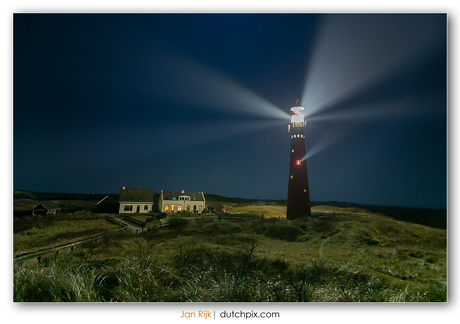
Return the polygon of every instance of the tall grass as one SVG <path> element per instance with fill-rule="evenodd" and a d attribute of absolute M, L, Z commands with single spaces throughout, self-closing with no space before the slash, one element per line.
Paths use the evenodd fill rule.
<path fill-rule="evenodd" d="M 446 287 L 441 284 L 429 286 L 425 292 L 403 290 L 377 278 L 373 275 L 361 271 L 350 264 L 337 264 L 316 260 L 309 265 L 293 266 L 281 260 L 254 257 L 254 253 L 258 242 L 254 239 L 233 252 L 219 250 L 201 246 L 182 247 L 172 258 L 170 265 L 159 263 L 153 255 L 145 255 L 133 256 L 114 266 L 64 266 L 52 265 L 48 267 L 25 268 L 17 270 L 14 276 L 14 302 L 33 301 L 62 302 L 169 302 L 173 301 L 188 302 L 401 302 L 414 301 L 421 302 L 446 300 Z"/>
<path fill-rule="evenodd" d="M 288 221 L 280 219 L 254 219 L 250 221 L 232 222 L 200 218 L 195 221 L 178 218 L 172 220 L 169 227 L 152 229 L 139 235 L 120 235 L 86 251 L 77 251 L 70 255 L 59 257 L 57 263 L 42 264 L 14 269 L 14 301 L 114 302 L 430 302 L 445 302 L 447 297 L 446 276 L 445 231 L 395 221 L 388 218 L 368 214 L 363 216 L 310 218 Z"/>

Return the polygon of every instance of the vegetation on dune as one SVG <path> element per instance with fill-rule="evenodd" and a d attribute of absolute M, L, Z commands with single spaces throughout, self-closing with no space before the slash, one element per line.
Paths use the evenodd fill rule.
<path fill-rule="evenodd" d="M 220 219 L 179 217 L 171 218 L 169 227 L 151 228 L 142 234 L 134 235 L 127 233 L 105 240 L 97 246 L 60 257 L 55 261 L 14 269 L 14 301 L 125 301 L 130 302 L 153 301 L 237 302 L 409 302 L 446 301 L 446 230 L 403 222 L 382 215 L 354 209 L 321 207 L 313 210 L 314 217 L 288 221 L 284 219 L 247 217 Z M 233 206 L 243 210 L 259 206 Z M 267 202 L 268 207 L 278 210 Z"/>
<path fill-rule="evenodd" d="M 66 214 L 44 217 L 26 217 L 16 218 L 14 222 L 13 248 L 14 252 L 30 249 L 37 247 L 60 242 L 66 240 L 83 237 L 90 235 L 114 230 L 118 229 L 118 227 L 106 221 L 104 217 L 90 214 L 83 212 L 78 212 L 71 214 Z"/>
<path fill-rule="evenodd" d="M 236 214 L 257 215 L 261 217 L 263 213 L 264 218 L 286 218 L 286 206 L 279 206 L 274 203 L 270 203 L 258 202 L 259 203 L 245 204 L 230 204 L 224 205 L 226 211 L 230 212 L 232 214 Z"/>

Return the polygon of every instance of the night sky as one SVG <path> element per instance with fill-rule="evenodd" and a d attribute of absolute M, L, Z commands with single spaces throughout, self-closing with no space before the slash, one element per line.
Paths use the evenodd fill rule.
<path fill-rule="evenodd" d="M 232 197 L 263 199 L 286 199 L 289 167 L 290 137 L 287 131 L 290 109 L 299 98 L 307 117 L 306 142 L 311 201 L 342 201 L 362 204 L 446 208 L 447 139 L 446 14 L 330 15 L 296 14 L 15 14 L 13 23 L 14 189 L 44 192 L 117 193 L 121 186 L 170 191 L 200 191 Z"/>

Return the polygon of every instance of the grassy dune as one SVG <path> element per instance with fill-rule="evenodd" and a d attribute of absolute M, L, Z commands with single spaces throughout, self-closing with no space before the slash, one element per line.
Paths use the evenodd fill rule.
<path fill-rule="evenodd" d="M 92 215 L 87 213 L 75 213 L 44 217 L 26 217 L 16 218 L 14 224 L 13 247 L 14 252 L 21 251 L 60 242 L 66 240 L 82 237 L 94 234 L 118 229 L 118 227 L 106 221 L 104 217 Z"/>
<path fill-rule="evenodd" d="M 257 202 L 257 203 L 240 204 L 234 203 L 228 203 L 223 205 L 226 211 L 232 214 L 237 214 L 256 215 L 261 216 L 263 212 L 264 218 L 274 218 L 272 217 L 281 218 L 286 218 L 286 206 L 278 206 L 274 203 Z"/>
<path fill-rule="evenodd" d="M 90 251 L 81 250 L 67 256 L 59 257 L 56 263 L 34 265 L 27 268 L 14 268 L 14 301 L 177 301 L 216 302 L 235 301 L 386 302 L 412 302 L 445 301 L 447 297 L 446 236 L 445 230 L 400 221 L 361 209 L 317 206 L 312 209 L 314 217 L 290 221 L 280 219 L 286 208 L 268 203 L 223 205 L 233 214 L 264 213 L 264 219 L 242 216 L 233 220 L 217 220 L 201 217 L 193 221 L 186 218 L 173 218 L 168 228 L 152 228 L 143 234 L 118 236 L 106 241 Z M 15 240 L 20 238 L 26 245 L 28 235 L 17 233 Z"/>

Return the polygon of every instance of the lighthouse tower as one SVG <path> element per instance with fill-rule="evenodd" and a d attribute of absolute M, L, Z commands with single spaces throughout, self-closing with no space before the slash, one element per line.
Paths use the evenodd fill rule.
<path fill-rule="evenodd" d="M 291 136 L 291 149 L 290 156 L 289 179 L 288 189 L 287 210 L 287 219 L 291 220 L 306 216 L 311 216 L 310 204 L 310 200 L 306 159 L 302 160 L 306 154 L 305 143 L 305 133 L 306 122 L 302 112 L 304 108 L 297 105 L 290 109 L 292 112 L 291 121 L 288 127 L 288 130 Z"/>

